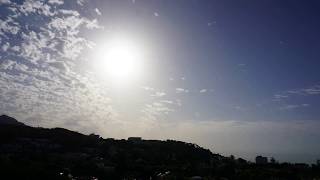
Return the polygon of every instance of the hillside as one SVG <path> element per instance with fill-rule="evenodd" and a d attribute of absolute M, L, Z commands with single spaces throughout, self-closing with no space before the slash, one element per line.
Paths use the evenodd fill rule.
<path fill-rule="evenodd" d="M 172 140 L 161 141 L 157 140 L 145 140 L 137 138 L 132 138 L 128 140 L 104 139 L 96 135 L 84 135 L 76 132 L 61 128 L 56 128 L 50 129 L 29 127 L 8 116 L 1 116 L 0 131 L 0 162 L 1 176 L 5 179 L 186 179 L 190 178 L 223 179 L 269 179 L 275 177 L 282 179 L 290 179 L 309 178 L 319 177 L 319 167 L 299 166 L 287 164 L 270 164 L 262 166 L 258 166 L 241 159 L 228 158 L 217 154 L 213 154 L 211 151 L 200 147 L 195 144 Z"/>
<path fill-rule="evenodd" d="M 24 125 L 24 124 L 20 122 L 13 118 L 6 115 L 1 115 L 0 118 L 0 125 L 16 125 L 16 126 L 20 125 Z"/>

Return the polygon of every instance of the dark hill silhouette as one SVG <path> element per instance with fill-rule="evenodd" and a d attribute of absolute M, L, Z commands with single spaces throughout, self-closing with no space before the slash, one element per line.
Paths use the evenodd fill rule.
<path fill-rule="evenodd" d="M 178 179 L 202 178 L 203 177 L 207 179 L 263 179 L 315 179 L 320 177 L 320 168 L 317 166 L 310 167 L 303 164 L 296 165 L 290 164 L 280 164 L 276 163 L 260 165 L 253 164 L 242 159 L 236 159 L 233 157 L 224 157 L 218 154 L 214 154 L 209 150 L 202 148 L 195 144 L 172 140 L 161 141 L 157 140 L 143 140 L 139 138 L 132 138 L 128 140 L 104 139 L 95 134 L 87 135 L 61 128 L 45 129 L 47 128 L 36 128 L 24 125 L 13 118 L 6 116 L 1 116 L 0 135 L 0 179 L 86 179 L 91 180 L 95 178 L 100 179 Z"/>
<path fill-rule="evenodd" d="M 9 116 L 5 115 L 1 115 L 0 118 L 0 125 L 24 125 L 24 124 Z"/>

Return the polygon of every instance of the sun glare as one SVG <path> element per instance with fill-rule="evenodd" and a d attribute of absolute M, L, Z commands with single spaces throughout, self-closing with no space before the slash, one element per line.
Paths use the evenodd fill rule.
<path fill-rule="evenodd" d="M 128 39 L 116 38 L 109 41 L 103 43 L 98 47 L 98 51 L 95 58 L 96 58 L 97 63 L 96 65 L 100 73 L 108 77 L 112 80 L 119 82 L 128 82 L 132 81 L 140 76 L 142 71 L 142 64 L 143 66 L 142 59 L 141 50 L 138 45 Z"/>

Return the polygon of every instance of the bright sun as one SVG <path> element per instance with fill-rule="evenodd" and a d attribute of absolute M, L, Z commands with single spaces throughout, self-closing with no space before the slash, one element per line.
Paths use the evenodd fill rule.
<path fill-rule="evenodd" d="M 99 70 L 99 73 L 106 75 L 115 81 L 120 82 L 128 82 L 132 81 L 140 76 L 142 71 L 142 54 L 141 49 L 137 46 L 139 45 L 127 39 L 119 38 L 115 38 L 111 40 L 104 43 L 98 47 L 95 59 L 96 59 L 98 63 L 96 65 Z"/>

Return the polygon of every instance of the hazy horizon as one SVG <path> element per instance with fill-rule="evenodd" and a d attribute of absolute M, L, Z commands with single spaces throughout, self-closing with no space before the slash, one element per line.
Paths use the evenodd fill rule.
<path fill-rule="evenodd" d="M 246 158 L 252 161 L 256 155 L 272 156 L 281 161 L 315 163 L 320 157 L 320 76 L 319 65 L 320 39 L 319 2 L 315 0 L 304 1 L 255 1 L 209 0 L 205 1 L 183 0 L 170 1 L 124 0 L 33 0 L 0 0 L 0 114 L 7 114 L 28 125 L 46 127 L 63 127 L 83 133 L 94 133 L 106 138 L 110 137 L 122 139 L 132 136 L 140 136 L 146 139 L 174 139 L 194 143 L 209 149 L 214 153 Z"/>

